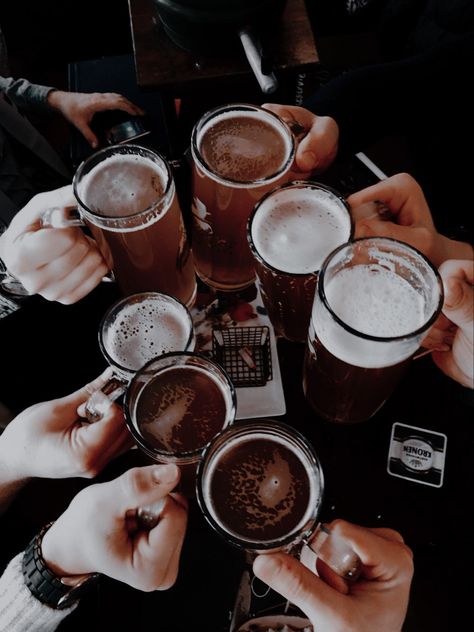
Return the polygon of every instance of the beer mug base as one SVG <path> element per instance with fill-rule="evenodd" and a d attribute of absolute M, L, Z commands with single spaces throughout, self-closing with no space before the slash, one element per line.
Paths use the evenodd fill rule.
<path fill-rule="evenodd" d="M 235 292 L 243 290 L 253 285 L 256 279 L 254 274 L 252 278 L 246 281 L 234 284 L 224 283 L 221 281 L 217 281 L 207 275 L 203 273 L 196 267 L 196 272 L 199 277 L 205 284 L 214 289 L 219 291 L 226 292 Z"/>

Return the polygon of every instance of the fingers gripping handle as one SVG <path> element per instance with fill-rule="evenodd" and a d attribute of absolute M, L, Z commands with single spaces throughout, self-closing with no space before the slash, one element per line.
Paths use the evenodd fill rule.
<path fill-rule="evenodd" d="M 41 228 L 64 228 L 82 226 L 86 226 L 80 215 L 77 207 L 51 207 L 43 211 L 40 217 L 40 222 Z"/>
<path fill-rule="evenodd" d="M 51 207 L 43 211 L 40 216 L 39 221 L 40 228 L 61 228 L 83 226 L 85 225 L 79 214 L 78 208 L 72 207 L 64 208 L 62 207 Z M 27 296 L 31 294 L 16 277 L 10 273 L 4 264 L 0 261 L 0 288 L 4 289 L 7 293 L 17 296 Z"/>
<path fill-rule="evenodd" d="M 362 564 L 360 559 L 350 546 L 340 536 L 336 535 L 325 526 L 320 523 L 313 535 L 305 541 L 305 544 L 324 562 L 338 575 L 347 581 L 354 582 L 359 578 L 361 572 Z"/>
<path fill-rule="evenodd" d="M 125 391 L 129 381 L 113 374 L 104 385 L 102 388 L 92 393 L 87 401 L 85 409 L 86 418 L 91 424 L 101 420 L 109 409 L 113 401 L 119 398 Z"/>

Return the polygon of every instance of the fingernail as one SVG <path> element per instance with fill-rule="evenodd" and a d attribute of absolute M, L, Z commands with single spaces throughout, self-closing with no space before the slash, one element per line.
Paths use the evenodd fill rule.
<path fill-rule="evenodd" d="M 171 483 L 178 479 L 179 473 L 179 468 L 174 464 L 167 464 L 165 465 L 159 465 L 154 467 L 152 474 L 153 478 L 156 483 Z"/>
<path fill-rule="evenodd" d="M 97 141 L 93 141 L 92 144 L 92 148 L 95 149 L 98 147 L 98 143 Z"/>

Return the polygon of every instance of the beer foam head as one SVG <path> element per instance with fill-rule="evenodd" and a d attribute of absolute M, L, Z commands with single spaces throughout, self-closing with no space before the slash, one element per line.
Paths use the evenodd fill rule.
<path fill-rule="evenodd" d="M 395 364 L 407 358 L 416 350 L 419 341 L 415 338 L 412 344 L 405 345 L 391 339 L 396 337 L 409 336 L 426 324 L 426 302 L 424 297 L 406 280 L 395 272 L 379 264 L 362 264 L 340 270 L 330 280 L 325 282 L 324 288 L 327 302 L 334 314 L 355 331 L 371 336 L 387 339 L 387 342 L 372 341 L 352 334 L 333 321 L 319 301 L 315 301 L 312 322 L 318 337 L 327 350 L 340 359 L 350 364 L 366 368 L 380 368 Z"/>
<path fill-rule="evenodd" d="M 190 329 L 189 316 L 184 307 L 177 303 L 149 299 L 138 302 L 126 303 L 118 312 L 102 333 L 102 338 L 105 349 L 113 362 L 131 372 L 135 372 L 151 359 L 164 353 L 185 350 L 190 338 Z"/>
<path fill-rule="evenodd" d="M 202 490 L 205 503 L 214 520 L 233 536 L 244 540 L 260 542 L 266 541 L 265 531 L 274 533 L 280 523 L 291 525 L 289 533 L 282 533 L 277 537 L 284 537 L 297 532 L 309 522 L 320 502 L 322 493 L 321 480 L 316 477 L 312 464 L 285 439 L 256 432 L 249 437 L 237 437 L 226 442 L 210 460 L 206 474 L 206 483 Z M 227 509 L 214 501 L 213 494 L 213 483 L 222 476 L 222 471 L 227 480 L 225 486 L 226 498 L 225 502 L 237 518 L 233 524 L 226 520 Z M 253 535 L 247 537 L 243 532 Z M 296 478 L 295 469 L 299 470 Z M 302 498 L 305 504 L 301 506 Z M 242 530 L 237 530 L 240 525 Z"/>
<path fill-rule="evenodd" d="M 305 274 L 318 271 L 327 255 L 335 248 L 348 240 L 351 232 L 351 221 L 349 213 L 342 201 L 329 191 L 309 186 L 296 186 L 283 188 L 270 195 L 261 203 L 252 220 L 251 234 L 254 245 L 263 260 L 273 267 L 284 272 Z"/>
<path fill-rule="evenodd" d="M 99 215 L 106 217 L 123 217 L 137 214 L 149 208 L 158 202 L 164 193 L 168 177 L 164 169 L 158 163 L 147 157 L 133 154 L 116 154 L 105 159 L 99 163 L 88 173 L 83 177 L 78 187 L 78 194 L 88 209 Z"/>
<path fill-rule="evenodd" d="M 233 110 L 214 116 L 202 127 L 197 136 L 197 146 L 204 159 L 216 176 L 236 182 L 244 183 L 278 176 L 284 166 L 288 163 L 293 147 L 291 135 L 275 116 L 265 111 Z"/>

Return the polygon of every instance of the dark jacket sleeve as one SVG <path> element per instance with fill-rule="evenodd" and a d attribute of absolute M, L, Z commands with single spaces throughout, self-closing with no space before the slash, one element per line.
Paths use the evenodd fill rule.
<path fill-rule="evenodd" d="M 393 62 L 359 68 L 346 72 L 323 86 L 305 102 L 304 106 L 316 114 L 332 116 L 339 124 L 341 136 L 341 150 L 358 151 L 387 134 L 405 132 L 408 126 L 412 128 L 421 122 L 439 124 L 440 118 L 448 116 L 465 117 L 466 124 L 471 126 L 473 97 L 469 95 L 474 61 L 474 34 L 470 33 L 454 41 L 439 45 L 419 55 Z"/>

